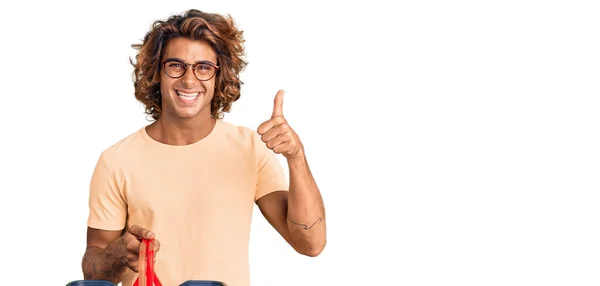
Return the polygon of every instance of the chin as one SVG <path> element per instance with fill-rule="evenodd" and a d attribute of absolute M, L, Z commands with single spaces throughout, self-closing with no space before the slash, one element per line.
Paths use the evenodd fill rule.
<path fill-rule="evenodd" d="M 190 119 L 195 118 L 201 116 L 201 110 L 189 111 L 191 110 L 179 110 L 175 113 L 177 114 L 179 118 L 186 119 Z"/>

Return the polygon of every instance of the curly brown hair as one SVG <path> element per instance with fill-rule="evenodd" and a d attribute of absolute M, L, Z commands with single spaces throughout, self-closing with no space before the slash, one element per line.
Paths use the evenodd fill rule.
<path fill-rule="evenodd" d="M 244 44 L 243 32 L 237 28 L 232 17 L 191 9 L 182 14 L 169 17 L 166 21 L 162 20 L 155 21 L 150 30 L 145 36 L 142 43 L 131 45 L 140 52 L 135 56 L 136 62 L 130 61 L 134 68 L 134 83 L 136 99 L 145 105 L 145 113 L 151 116 L 155 121 L 160 117 L 162 100 L 160 89 L 160 81 L 161 59 L 163 55 L 163 51 L 169 40 L 178 37 L 185 37 L 191 40 L 200 40 L 209 43 L 217 54 L 217 64 L 219 68 L 216 75 L 215 92 L 211 102 L 211 117 L 216 118 L 223 118 L 223 112 L 229 112 L 233 102 L 239 99 L 242 82 L 239 78 L 239 73 L 246 67 L 247 62 L 243 60 L 244 52 Z"/>

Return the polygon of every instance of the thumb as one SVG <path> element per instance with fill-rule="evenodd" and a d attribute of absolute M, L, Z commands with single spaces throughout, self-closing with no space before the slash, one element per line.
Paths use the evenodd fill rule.
<path fill-rule="evenodd" d="M 132 234 L 137 237 L 140 237 L 146 239 L 153 239 L 154 237 L 154 233 L 146 229 L 145 229 L 138 225 L 134 225 L 130 227 L 128 232 Z"/>
<path fill-rule="evenodd" d="M 274 106 L 273 111 L 272 118 L 278 116 L 283 116 L 283 100 L 285 91 L 283 90 L 279 90 L 276 95 L 274 101 Z"/>

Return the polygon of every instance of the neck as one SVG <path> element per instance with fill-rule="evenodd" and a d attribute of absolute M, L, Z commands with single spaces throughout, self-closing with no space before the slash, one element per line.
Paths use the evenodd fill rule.
<path fill-rule="evenodd" d="M 170 145 L 189 145 L 203 139 L 211 133 L 216 123 L 216 120 L 210 116 L 197 116 L 196 118 L 171 120 L 168 116 L 161 116 L 158 120 L 146 128 L 146 131 L 150 137 L 159 142 Z"/>

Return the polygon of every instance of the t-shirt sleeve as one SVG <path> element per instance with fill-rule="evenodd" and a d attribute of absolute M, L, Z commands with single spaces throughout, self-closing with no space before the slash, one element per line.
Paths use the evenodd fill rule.
<path fill-rule="evenodd" d="M 100 157 L 95 167 L 90 184 L 89 201 L 89 209 L 88 226 L 92 228 L 107 230 L 122 230 L 125 226 L 127 215 L 127 204 L 116 180 L 114 174 L 106 163 L 105 158 L 103 153 Z"/>
<path fill-rule="evenodd" d="M 266 144 L 262 141 L 257 133 L 254 133 L 254 144 L 256 156 L 257 172 L 257 182 L 255 194 L 255 201 L 259 199 L 263 196 L 275 191 L 288 191 L 288 186 L 283 169 L 276 157 L 276 154 L 266 146 Z"/>

